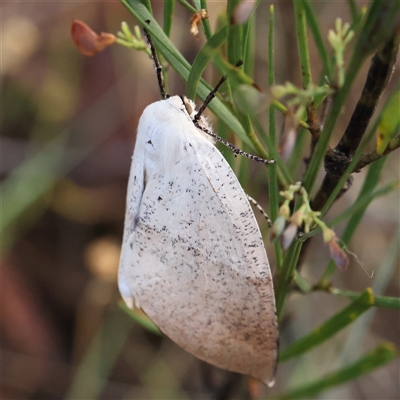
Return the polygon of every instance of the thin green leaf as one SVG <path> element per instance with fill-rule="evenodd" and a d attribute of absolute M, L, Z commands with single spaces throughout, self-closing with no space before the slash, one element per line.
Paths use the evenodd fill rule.
<path fill-rule="evenodd" d="M 279 204 L 279 187 L 277 169 L 277 165 L 275 164 L 269 166 L 268 170 L 269 178 L 269 198 L 272 222 L 278 217 Z M 275 66 L 274 57 L 274 23 L 275 19 L 274 6 L 270 5 L 269 27 L 268 50 L 268 84 L 270 88 L 275 82 L 275 75 L 274 70 Z M 269 136 L 271 143 L 271 147 L 277 148 L 275 108 L 272 106 L 269 107 Z M 278 271 L 281 268 L 283 260 L 283 249 L 278 241 L 274 243 L 277 267 Z"/>
<path fill-rule="evenodd" d="M 175 3 L 175 0 L 170 0 L 168 1 L 164 1 L 164 16 L 163 25 L 165 34 L 169 37 L 170 35 L 172 25 L 172 21 Z"/>
<path fill-rule="evenodd" d="M 275 289 L 276 304 L 278 319 L 280 319 L 282 315 L 284 303 L 290 286 L 299 257 L 302 247 L 302 243 L 296 239 L 290 246 L 286 252 L 283 261 L 281 270 L 278 271 L 278 276 L 277 285 L 274 287 Z"/>
<path fill-rule="evenodd" d="M 224 75 L 228 78 L 229 82 L 233 89 L 242 84 L 247 84 L 256 87 L 254 79 L 247 75 L 241 68 L 234 65 L 230 63 L 222 56 L 221 52 L 217 52 L 214 56 L 213 61 L 216 66 L 220 71 Z"/>
<path fill-rule="evenodd" d="M 178 2 L 190 11 L 190 12 L 195 13 L 197 12 L 196 8 L 191 5 L 191 4 L 187 2 L 189 1 L 183 0 L 177 0 Z"/>
<path fill-rule="evenodd" d="M 12 232 L 12 226 L 22 215 L 28 209 L 51 189 L 61 174 L 62 168 L 62 160 L 66 150 L 66 143 L 69 136 L 69 131 L 63 131 L 59 136 L 44 145 L 41 151 L 29 158 L 11 173 L 2 184 L 1 189 L 1 196 L 2 214 L 0 235 L 4 241 L 6 233 Z M 12 237 L 5 240 L 7 246 L 13 239 Z"/>
<path fill-rule="evenodd" d="M 347 0 L 347 1 L 349 5 L 350 10 L 352 18 L 352 21 L 355 22 L 357 20 L 358 16 L 358 10 L 354 0 Z"/>
<path fill-rule="evenodd" d="M 294 273 L 294 280 L 299 289 L 304 293 L 308 293 L 312 291 L 313 289 L 312 285 L 304 278 L 300 275 L 300 273 L 296 270 Z"/>
<path fill-rule="evenodd" d="M 400 310 L 400 297 L 378 296 L 374 296 L 373 306 L 378 307 L 395 309 Z M 331 288 L 329 291 L 330 293 L 341 296 L 346 297 L 353 300 L 359 297 L 360 293 L 336 288 Z"/>
<path fill-rule="evenodd" d="M 268 81 L 269 87 L 270 87 L 275 84 L 275 67 L 274 54 L 275 50 L 274 43 L 274 35 L 275 19 L 275 15 L 274 6 L 270 5 L 269 27 L 268 48 Z M 276 139 L 273 139 L 271 136 L 271 141 Z"/>
<path fill-rule="evenodd" d="M 374 297 L 372 291 L 368 288 L 356 299 L 348 306 L 327 320 L 320 326 L 307 335 L 287 346 L 280 354 L 279 359 L 281 362 L 300 355 L 306 352 L 312 348 L 322 343 L 330 338 L 339 331 L 343 329 L 371 307 L 374 303 Z"/>
<path fill-rule="evenodd" d="M 372 201 L 379 197 L 386 195 L 391 192 L 399 188 L 399 182 L 395 181 L 397 182 L 390 183 L 381 188 L 371 193 L 371 192 L 357 198 L 357 200 L 348 208 L 342 213 L 330 221 L 328 225 L 331 227 L 333 227 L 354 214 L 355 214 L 362 210 L 365 210 Z"/>
<path fill-rule="evenodd" d="M 153 13 L 152 9 L 151 2 L 150 0 L 139 0 L 146 8 L 151 14 Z"/>
<path fill-rule="evenodd" d="M 351 58 L 359 58 L 364 59 L 374 52 L 375 52 L 378 47 L 389 39 L 398 28 L 400 7 L 400 1 L 389 1 L 373 0 L 370 5 L 361 31 L 353 53 Z M 351 60 L 349 64 L 353 64 Z"/>
<path fill-rule="evenodd" d="M 187 97 L 194 100 L 196 96 L 197 88 L 200 81 L 202 75 L 204 71 L 211 59 L 226 40 L 227 29 L 226 26 L 215 33 L 207 42 L 199 52 L 196 57 L 190 70 L 189 76 L 187 81 L 186 94 Z"/>
<path fill-rule="evenodd" d="M 382 296 L 388 286 L 394 277 L 398 262 L 398 258 L 400 250 L 398 245 L 399 241 L 400 231 L 392 239 L 390 245 L 387 247 L 384 258 L 380 264 L 373 279 L 371 287 L 375 298 L 374 305 L 375 307 L 371 309 L 358 319 L 351 327 L 348 331 L 343 344 L 343 350 L 340 358 L 346 362 L 357 357 L 362 353 L 365 334 L 371 330 L 372 322 L 378 310 L 379 304 L 389 305 L 394 306 L 393 302 Z M 397 305 L 399 307 L 400 299 L 397 300 Z"/>
<path fill-rule="evenodd" d="M 397 90 L 392 94 L 390 98 L 387 102 L 380 116 L 378 127 L 378 133 L 376 150 L 379 155 L 383 154 L 393 136 L 396 134 L 400 127 L 400 90 Z"/>
<path fill-rule="evenodd" d="M 139 311 L 133 310 L 127 307 L 125 303 L 122 300 L 118 302 L 118 306 L 136 322 L 147 330 L 158 335 L 162 335 L 158 327 L 154 324 L 152 320 L 143 313 Z"/>
<path fill-rule="evenodd" d="M 254 65 L 255 59 L 254 55 L 255 39 L 255 25 L 254 12 L 249 20 L 244 24 L 244 30 L 243 35 L 244 39 L 243 62 L 243 69 L 246 74 L 250 76 L 254 76 Z"/>
<path fill-rule="evenodd" d="M 319 54 L 323 64 L 323 76 L 327 75 L 330 80 L 332 77 L 332 66 L 330 58 L 326 50 L 317 19 L 311 6 L 308 0 L 302 0 L 308 23 L 308 25 L 313 36 Z"/>
<path fill-rule="evenodd" d="M 353 380 L 378 368 L 392 361 L 398 357 L 398 352 L 395 346 L 391 343 L 382 343 L 373 350 L 357 360 L 353 363 L 339 370 L 329 374 L 322 378 L 299 387 L 282 394 L 274 395 L 273 399 L 285 400 L 311 398 L 324 391 L 330 388 L 343 384 L 348 381 Z"/>
<path fill-rule="evenodd" d="M 212 36 L 213 34 L 211 29 L 210 24 L 208 19 L 202 19 L 202 24 L 203 30 L 205 34 L 207 40 L 209 40 Z M 207 4 L 206 0 L 201 0 L 200 3 L 200 9 L 207 9 Z"/>
<path fill-rule="evenodd" d="M 227 44 L 226 48 L 228 61 L 235 66 L 238 62 L 243 61 L 244 55 L 243 27 L 244 26 L 233 23 L 233 14 L 236 7 L 239 4 L 240 0 L 232 0 L 227 2 L 227 20 L 229 21 L 228 25 Z"/>
<path fill-rule="evenodd" d="M 306 21 L 306 16 L 304 6 L 303 4 L 297 1 L 293 2 L 295 13 L 296 28 L 298 49 L 299 53 L 302 76 L 303 87 L 306 88 L 309 86 L 312 81 L 309 54 L 308 47 L 308 43 Z"/>
<path fill-rule="evenodd" d="M 109 382 L 109 378 L 118 356 L 122 350 L 127 340 L 132 328 L 132 322 L 120 313 L 108 313 L 91 341 L 78 366 L 74 370 L 73 378 L 68 388 L 68 391 L 64 398 L 67 400 L 86 399 L 97 399 L 102 398 L 105 387 Z"/>
<path fill-rule="evenodd" d="M 271 104 L 276 110 L 280 111 L 284 114 L 290 114 L 290 110 L 280 102 L 276 100 L 273 100 Z M 302 127 L 309 129 L 309 126 L 305 121 L 301 120 L 297 120 L 298 124 Z"/>
<path fill-rule="evenodd" d="M 281 158 L 276 146 L 272 144 L 271 140 L 266 133 L 256 116 L 250 114 L 251 121 L 255 128 L 258 132 L 262 138 L 265 143 L 268 150 L 268 157 L 275 160 L 277 167 L 278 167 L 277 172 L 279 181 L 283 186 L 287 186 L 288 184 L 293 183 L 293 181 L 289 173 L 285 164 Z"/>

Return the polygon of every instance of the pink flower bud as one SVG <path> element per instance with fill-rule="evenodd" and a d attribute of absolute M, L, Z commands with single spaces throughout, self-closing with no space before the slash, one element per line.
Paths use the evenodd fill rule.
<path fill-rule="evenodd" d="M 74 43 L 78 51 L 82 54 L 88 56 L 92 56 L 96 54 L 104 49 L 114 43 L 118 39 L 112 34 L 103 32 L 99 35 L 93 31 L 90 27 L 81 21 L 77 20 L 73 20 L 71 26 L 71 36 Z"/>
<path fill-rule="evenodd" d="M 347 268 L 349 264 L 349 258 L 337 242 L 337 238 L 333 239 L 329 242 L 329 248 L 331 256 L 334 261 L 336 265 L 340 270 L 345 271 Z"/>
<path fill-rule="evenodd" d="M 329 243 L 333 241 L 337 241 L 338 239 L 334 231 L 324 225 L 322 228 L 323 233 L 323 237 L 324 243 Z"/>
<path fill-rule="evenodd" d="M 304 220 L 305 214 L 305 206 L 301 206 L 298 210 L 293 213 L 290 219 L 290 221 L 298 227 L 301 226 Z"/>

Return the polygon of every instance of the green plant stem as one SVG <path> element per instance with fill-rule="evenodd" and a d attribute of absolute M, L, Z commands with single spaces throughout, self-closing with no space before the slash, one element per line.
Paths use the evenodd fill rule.
<path fill-rule="evenodd" d="M 215 33 L 206 43 L 196 56 L 193 62 L 189 75 L 186 88 L 186 96 L 191 99 L 194 100 L 196 96 L 198 86 L 200 82 L 202 74 L 213 57 L 226 40 L 227 29 L 225 25 Z"/>
<path fill-rule="evenodd" d="M 309 27 L 312 34 L 319 54 L 323 64 L 323 69 L 322 76 L 327 76 L 330 81 L 332 78 L 332 64 L 329 56 L 326 50 L 317 19 L 310 3 L 308 0 L 301 0 L 305 11 Z"/>
<path fill-rule="evenodd" d="M 306 16 L 303 2 L 297 1 L 292 2 L 294 6 L 296 26 L 297 40 L 300 62 L 302 74 L 303 88 L 308 88 L 312 81 L 309 55 L 308 46 L 307 30 L 306 21 Z"/>
<path fill-rule="evenodd" d="M 399 188 L 399 182 L 396 181 L 388 184 L 381 188 L 375 191 L 363 194 L 358 196 L 357 200 L 353 204 L 353 205 L 348 208 L 342 213 L 330 221 L 329 224 L 330 227 L 334 227 L 346 219 L 353 216 L 361 210 L 365 210 L 372 201 L 379 197 L 386 195 L 391 192 Z"/>
<path fill-rule="evenodd" d="M 164 4 L 164 13 L 163 26 L 165 34 L 169 37 L 170 35 L 172 25 L 172 21 L 175 3 L 175 0 L 171 0 L 173 1 L 165 1 Z"/>
<path fill-rule="evenodd" d="M 197 12 L 196 8 L 194 7 L 189 3 L 185 0 L 177 0 L 178 2 L 190 11 L 190 12 L 195 13 Z"/>
<path fill-rule="evenodd" d="M 277 313 L 278 319 L 280 319 L 282 315 L 283 308 L 286 296 L 287 296 L 289 287 L 291 283 L 298 260 L 301 250 L 303 244 L 299 241 L 295 240 L 286 252 L 282 266 L 281 270 L 277 274 L 277 283 L 275 287 L 275 293 Z"/>
<path fill-rule="evenodd" d="M 243 61 L 244 56 L 243 49 L 244 51 L 243 42 L 243 26 L 232 22 L 234 20 L 233 15 L 235 8 L 239 4 L 239 0 L 232 0 L 227 2 L 227 7 L 226 11 L 228 24 L 227 22 L 228 30 L 226 51 L 228 60 L 232 65 L 236 65 L 238 62 Z"/>
<path fill-rule="evenodd" d="M 370 308 L 374 303 L 374 297 L 371 289 L 366 289 L 363 293 L 356 297 L 352 303 L 327 320 L 320 326 L 296 341 L 290 344 L 282 351 L 281 351 L 279 359 L 281 362 L 300 355 L 308 351 L 312 348 L 322 343 L 330 338 L 348 325 Z"/>
<path fill-rule="evenodd" d="M 210 24 L 208 19 L 203 19 L 202 22 L 202 26 L 207 40 L 209 40 L 213 34 L 211 28 Z M 207 9 L 207 4 L 206 0 L 201 0 L 200 3 L 200 9 Z"/>
<path fill-rule="evenodd" d="M 254 13 L 250 18 L 244 25 L 244 39 L 243 62 L 243 69 L 246 74 L 250 76 L 254 76 L 254 70 L 255 56 L 254 52 L 255 44 L 255 22 Z"/>
<path fill-rule="evenodd" d="M 267 147 L 268 151 L 268 157 L 274 160 L 277 166 L 277 174 L 278 180 L 281 185 L 285 187 L 294 182 L 289 173 L 285 164 L 282 160 L 278 151 L 276 147 L 272 144 L 271 140 L 267 135 L 262 126 L 258 120 L 255 116 L 251 116 L 251 121 L 255 128 L 263 138 Z"/>
<path fill-rule="evenodd" d="M 283 105 L 283 104 L 276 100 L 274 100 L 273 102 L 272 100 L 271 106 L 285 114 L 289 113 L 289 109 Z M 310 129 L 310 127 L 308 123 L 300 119 L 297 122 L 303 127 L 307 129 Z"/>
<path fill-rule="evenodd" d="M 398 351 L 392 343 L 382 343 L 373 350 L 360 358 L 351 364 L 346 366 L 343 368 L 314 381 L 293 389 L 281 394 L 273 395 L 273 400 L 284 400 L 309 399 L 313 398 L 318 394 L 328 389 L 345 383 L 369 372 L 392 361 L 398 357 Z"/>
<path fill-rule="evenodd" d="M 279 206 L 279 193 L 277 169 L 276 163 L 268 168 L 269 182 L 269 198 L 272 222 L 278 217 Z M 275 16 L 273 4 L 270 7 L 268 48 L 268 83 L 270 88 L 275 82 L 274 65 L 274 18 Z M 269 108 L 269 136 L 272 148 L 277 148 L 276 127 L 275 109 L 271 106 Z M 283 249 L 278 241 L 274 243 L 276 259 L 277 269 L 281 268 L 283 260 Z"/>
<path fill-rule="evenodd" d="M 358 12 L 357 7 L 354 1 L 355 0 L 347 0 L 347 1 L 349 5 L 350 10 L 351 14 L 353 23 L 354 22 L 357 20 L 358 16 Z"/>
<path fill-rule="evenodd" d="M 378 296 L 374 296 L 373 306 L 378 307 L 394 309 L 400 310 L 400 297 Z M 360 294 L 360 293 L 352 291 L 335 288 L 329 288 L 327 291 L 332 294 L 348 298 L 352 300 L 356 299 Z"/>

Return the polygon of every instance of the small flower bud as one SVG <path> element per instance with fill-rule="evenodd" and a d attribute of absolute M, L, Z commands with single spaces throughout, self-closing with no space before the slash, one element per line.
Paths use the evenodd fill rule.
<path fill-rule="evenodd" d="M 290 223 L 287 227 L 283 233 L 281 237 L 281 242 L 283 250 L 285 250 L 290 246 L 294 239 L 297 233 L 298 228 L 296 224 L 292 223 Z"/>
<path fill-rule="evenodd" d="M 281 206 L 279 210 L 279 216 L 283 216 L 285 219 L 285 220 L 289 218 L 290 214 L 290 208 L 288 202 L 285 201 Z"/>
<path fill-rule="evenodd" d="M 195 13 L 190 20 L 191 24 L 190 32 L 192 36 L 198 39 L 198 31 L 199 33 L 198 27 L 199 27 L 202 20 L 202 19 L 206 19 L 208 18 L 208 14 L 207 10 L 203 9 L 201 9 L 201 10 Z"/>
<path fill-rule="evenodd" d="M 270 238 L 271 242 L 274 242 L 282 233 L 285 227 L 286 221 L 285 217 L 281 215 L 279 216 L 278 216 L 274 222 L 270 231 Z"/>
<path fill-rule="evenodd" d="M 90 27 L 81 21 L 77 20 L 73 20 L 71 27 L 71 36 L 74 43 L 78 51 L 82 54 L 88 56 L 92 56 L 103 50 L 104 48 L 109 46 L 115 42 L 117 38 L 112 34 L 103 32 L 99 35 L 93 31 Z"/>
<path fill-rule="evenodd" d="M 304 221 L 305 215 L 306 206 L 304 205 L 302 205 L 298 210 L 293 213 L 290 219 L 291 222 L 298 227 L 302 225 L 303 221 Z"/>
<path fill-rule="evenodd" d="M 345 271 L 347 268 L 349 264 L 349 258 L 337 242 L 337 238 L 332 240 L 329 243 L 329 248 L 331 256 L 336 265 L 340 270 Z"/>
<path fill-rule="evenodd" d="M 322 226 L 321 226 L 323 233 L 323 237 L 324 243 L 329 243 L 334 240 L 338 240 L 336 235 L 334 231 L 326 226 L 326 225 Z"/>

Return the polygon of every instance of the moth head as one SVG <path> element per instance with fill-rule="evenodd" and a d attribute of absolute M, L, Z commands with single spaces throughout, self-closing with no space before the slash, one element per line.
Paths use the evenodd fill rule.
<path fill-rule="evenodd" d="M 195 115 L 196 107 L 194 102 L 188 99 L 184 96 L 179 96 L 181 99 L 185 110 L 190 118 L 191 119 L 193 119 L 194 115 Z"/>
<path fill-rule="evenodd" d="M 210 124 L 207 119 L 207 118 L 202 115 L 199 119 L 195 121 L 195 118 L 197 114 L 196 106 L 194 102 L 184 96 L 180 96 L 181 99 L 185 110 L 192 121 L 193 123 L 196 122 L 197 127 L 201 132 L 202 130 L 204 134 L 208 139 L 210 139 L 209 135 L 208 135 L 203 131 L 205 130 L 213 131 Z"/>

